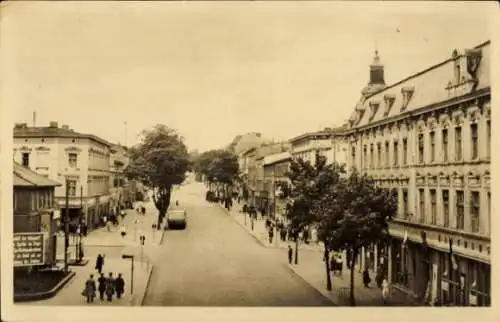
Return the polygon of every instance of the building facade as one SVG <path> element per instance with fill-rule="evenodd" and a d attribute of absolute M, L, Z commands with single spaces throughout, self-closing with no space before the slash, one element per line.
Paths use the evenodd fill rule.
<path fill-rule="evenodd" d="M 271 200 L 268 212 L 274 215 L 274 217 L 282 219 L 285 215 L 286 206 L 286 202 L 282 197 L 279 187 L 279 183 L 289 181 L 287 174 L 290 164 L 291 156 L 290 152 L 283 152 L 279 153 L 273 154 L 264 157 L 264 189 L 269 192 Z"/>
<path fill-rule="evenodd" d="M 389 86 L 384 86 L 383 67 L 376 52 L 374 64 L 370 65 L 370 82 L 364 90 L 349 121 L 348 137 L 349 149 L 348 165 L 372 176 L 380 185 L 398 190 L 398 214 L 390 224 L 390 246 L 384 249 L 378 245 L 363 250 L 360 260 L 363 266 L 386 275 L 396 289 L 430 304 L 469 306 L 490 306 L 491 281 L 490 250 L 491 199 L 490 184 L 491 128 L 490 41 L 461 52 L 454 50 L 450 58 Z"/>
<path fill-rule="evenodd" d="M 14 161 L 13 174 L 13 208 L 14 258 L 14 267 L 23 267 L 35 265 L 55 265 L 56 261 L 57 229 L 57 221 L 54 217 L 54 200 L 55 188 L 62 185 L 61 184 L 44 177 L 15 162 Z M 40 242 L 40 247 L 33 247 L 29 250 L 23 249 L 18 249 L 17 245 L 21 245 L 24 240 L 27 238 L 39 238 Z"/>
<path fill-rule="evenodd" d="M 28 127 L 26 123 L 14 125 L 14 160 L 45 177 L 57 182 L 61 182 L 62 186 L 55 188 L 55 198 L 57 209 L 64 209 L 66 205 L 65 195 L 67 183 L 69 195 L 69 208 L 72 231 L 82 219 L 90 229 L 99 225 L 105 215 L 109 215 L 110 209 L 109 191 L 110 183 L 110 143 L 94 135 L 75 132 L 66 125 L 59 127 L 57 122 L 51 122 L 48 127 Z M 81 209 L 84 215 L 80 217 Z"/>
<path fill-rule="evenodd" d="M 300 158 L 313 164 L 315 163 L 316 152 L 325 157 L 329 164 L 336 162 L 340 164 L 347 164 L 348 144 L 344 134 L 346 127 L 342 127 L 335 129 L 328 129 L 316 132 L 302 134 L 289 140 L 291 144 L 291 154 L 293 158 Z"/>

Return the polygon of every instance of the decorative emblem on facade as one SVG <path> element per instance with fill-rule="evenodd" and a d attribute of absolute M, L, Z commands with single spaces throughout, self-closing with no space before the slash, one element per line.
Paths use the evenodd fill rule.
<path fill-rule="evenodd" d="M 479 174 L 478 174 L 473 171 L 469 171 L 468 174 L 467 178 L 468 180 L 468 185 L 473 186 L 481 185 L 480 184 L 480 178 Z"/>
<path fill-rule="evenodd" d="M 450 178 L 448 174 L 442 171 L 439 174 L 439 181 L 440 185 L 446 186 L 450 184 Z"/>
<path fill-rule="evenodd" d="M 456 186 L 463 186 L 464 182 L 464 179 L 463 181 L 464 176 L 456 171 L 454 171 L 452 175 L 453 183 Z"/>
<path fill-rule="evenodd" d="M 431 173 L 428 173 L 427 176 L 427 181 L 429 185 L 437 185 L 437 176 Z"/>
<path fill-rule="evenodd" d="M 416 181 L 417 185 L 425 185 L 425 176 L 420 173 L 417 172 L 416 175 Z"/>

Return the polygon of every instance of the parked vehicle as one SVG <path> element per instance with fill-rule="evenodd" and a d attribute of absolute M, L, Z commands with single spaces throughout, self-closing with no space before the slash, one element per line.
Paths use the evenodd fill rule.
<path fill-rule="evenodd" d="M 185 229 L 187 225 L 187 214 L 186 210 L 182 209 L 172 209 L 174 210 L 169 210 L 167 213 L 167 223 L 169 228 L 176 228 L 178 227 L 182 229 Z"/>

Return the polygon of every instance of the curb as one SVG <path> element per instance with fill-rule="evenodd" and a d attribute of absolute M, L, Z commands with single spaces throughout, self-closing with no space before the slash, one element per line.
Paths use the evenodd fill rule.
<path fill-rule="evenodd" d="M 63 287 L 76 276 L 76 272 L 71 272 L 53 288 L 51 290 L 44 292 L 33 293 L 21 294 L 14 294 L 14 302 L 36 301 L 50 298 L 56 295 L 59 290 Z"/>
<path fill-rule="evenodd" d="M 267 245 L 259 238 L 249 230 L 247 229 L 245 225 L 239 222 L 235 217 L 235 216 L 230 213 L 230 211 L 225 208 L 221 205 L 219 205 L 222 209 L 226 211 L 229 216 L 242 228 L 252 237 L 262 246 L 266 248 L 275 248 L 268 245 Z"/>
<path fill-rule="evenodd" d="M 132 302 L 132 306 L 143 306 L 143 301 L 144 303 L 145 296 L 149 287 L 149 285 L 151 278 L 154 266 L 152 264 L 150 269 L 149 267 L 148 274 L 148 275 L 144 290 L 136 302 L 135 298 L 136 300 L 135 296 L 134 299 Z"/>
<path fill-rule="evenodd" d="M 313 289 L 322 296 L 329 301 L 332 305 L 333 306 L 339 306 L 339 304 L 337 303 L 332 299 L 328 295 L 328 291 L 321 289 L 319 289 L 312 285 L 301 275 L 289 264 L 283 264 L 283 266 L 296 276 L 298 277 Z"/>

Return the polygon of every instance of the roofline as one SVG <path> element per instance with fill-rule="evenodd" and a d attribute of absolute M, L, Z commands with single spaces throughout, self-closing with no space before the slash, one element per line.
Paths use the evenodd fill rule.
<path fill-rule="evenodd" d="M 387 117 L 380 120 L 357 127 L 354 127 L 345 132 L 346 136 L 357 132 L 365 130 L 369 128 L 379 126 L 384 124 L 406 119 L 406 118 L 428 112 L 431 110 L 444 108 L 450 106 L 462 103 L 469 100 L 474 99 L 485 96 L 491 95 L 491 86 L 489 86 L 484 88 L 480 89 L 475 92 L 466 94 L 461 96 L 455 97 L 442 101 L 432 103 L 418 108 L 413 110 L 406 111 L 397 115 L 391 117 Z"/>
<path fill-rule="evenodd" d="M 14 129 L 13 137 L 16 138 L 37 137 L 49 137 L 62 138 L 66 138 L 66 136 L 58 135 L 57 134 L 59 133 L 46 133 L 40 134 L 36 133 L 34 136 L 34 134 L 26 133 L 14 133 L 17 131 L 21 131 L 24 129 Z M 106 145 L 111 148 L 114 144 L 93 134 L 88 134 L 77 132 L 69 132 L 75 134 L 75 137 L 84 138 L 90 139 L 103 144 Z M 40 127 L 44 129 L 49 127 Z M 70 137 L 69 135 L 68 138 Z"/>
<path fill-rule="evenodd" d="M 287 156 L 287 157 L 280 159 L 267 163 L 264 164 L 264 166 L 275 165 L 273 164 L 279 163 L 284 161 L 288 161 L 292 159 L 292 157 L 291 156 Z"/>
<path fill-rule="evenodd" d="M 341 129 L 343 130 L 331 131 L 321 131 L 305 133 L 290 139 L 289 138 L 289 143 L 293 144 L 303 139 L 316 136 L 327 136 L 330 138 L 344 135 L 347 129 Z"/>
<path fill-rule="evenodd" d="M 372 97 L 389 89 L 393 88 L 407 81 L 430 71 L 448 63 L 454 60 L 458 57 L 462 57 L 465 55 L 461 54 L 456 57 L 452 57 L 448 58 L 447 59 L 429 67 L 425 69 L 410 75 L 405 78 L 404 78 L 373 93 L 367 96 L 366 97 L 366 101 L 367 100 Z M 475 49 L 483 47 L 490 44 L 490 40 L 486 41 L 471 48 L 475 48 Z"/>

